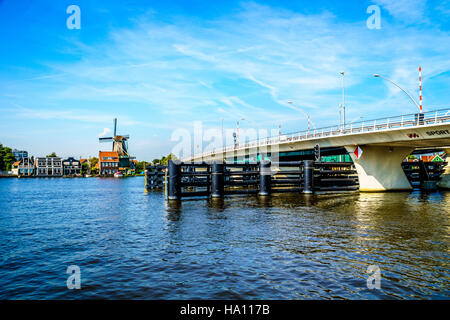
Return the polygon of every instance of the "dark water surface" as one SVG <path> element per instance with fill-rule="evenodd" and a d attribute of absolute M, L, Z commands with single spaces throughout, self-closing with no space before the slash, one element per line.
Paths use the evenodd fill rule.
<path fill-rule="evenodd" d="M 423 194 L 419 192 L 303 196 L 298 194 L 273 196 L 265 200 L 254 197 L 227 198 L 222 201 L 191 200 L 170 206 L 165 204 L 162 192 L 145 194 L 143 177 L 123 179 L 0 179 L 0 299 L 63 299 L 96 298 L 135 299 L 323 299 L 339 298 L 360 299 L 433 298 L 448 299 L 450 295 L 449 244 L 450 192 Z M 69 290 L 66 286 L 68 265 L 78 265 L 81 269 L 81 290 Z M 381 270 L 381 289 L 369 290 L 366 285 L 368 265 L 378 265 Z"/>

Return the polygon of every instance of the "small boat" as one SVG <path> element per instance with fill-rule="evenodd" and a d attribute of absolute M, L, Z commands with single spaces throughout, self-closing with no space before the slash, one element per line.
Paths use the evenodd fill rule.
<path fill-rule="evenodd" d="M 119 172 L 115 172 L 114 175 L 115 178 L 122 178 L 123 176 L 122 172 L 118 171 Z"/>

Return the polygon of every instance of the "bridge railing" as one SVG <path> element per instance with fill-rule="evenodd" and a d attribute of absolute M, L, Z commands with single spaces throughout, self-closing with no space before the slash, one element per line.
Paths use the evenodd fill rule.
<path fill-rule="evenodd" d="M 252 140 L 242 144 L 226 146 L 220 149 L 204 153 L 194 155 L 194 157 L 215 155 L 217 153 L 224 153 L 244 149 L 262 147 L 277 144 L 299 141 L 311 140 L 320 138 L 362 133 L 385 131 L 386 130 L 399 129 L 407 127 L 414 127 L 446 123 L 450 123 L 450 108 L 420 113 L 409 114 L 403 115 L 348 123 L 342 126 L 337 125 L 308 130 L 305 130 L 287 134 Z"/>

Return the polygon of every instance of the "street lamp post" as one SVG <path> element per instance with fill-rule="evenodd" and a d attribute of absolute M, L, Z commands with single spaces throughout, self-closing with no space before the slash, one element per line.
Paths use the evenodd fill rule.
<path fill-rule="evenodd" d="M 310 129 L 310 124 L 312 124 L 314 128 L 316 128 L 314 124 L 315 123 L 312 123 L 311 119 L 309 114 L 305 113 L 302 109 L 297 109 L 301 111 L 306 118 L 308 122 L 308 132 Z M 295 106 L 294 102 L 292 101 L 287 101 L 287 103 Z"/>
<path fill-rule="evenodd" d="M 237 145 L 239 145 L 239 119 L 237 122 L 237 131 L 236 129 L 237 137 L 236 135 L 237 141 Z M 240 120 L 245 120 L 245 118 L 241 118 Z"/>
<path fill-rule="evenodd" d="M 361 116 L 359 117 L 354 119 L 349 123 L 351 124 L 357 120 L 362 119 L 363 119 L 363 116 Z"/>
<path fill-rule="evenodd" d="M 419 113 L 422 113 L 422 111 L 419 105 L 418 104 L 407 91 L 402 88 L 397 84 L 391 80 L 382 76 L 378 74 L 374 74 L 374 77 L 378 77 L 383 79 L 393 84 L 403 91 L 410 99 L 416 106 L 419 109 Z"/>
<path fill-rule="evenodd" d="M 343 124 L 343 128 L 345 129 L 346 121 L 345 102 L 345 72 L 343 71 L 339 73 L 342 75 L 342 106 L 341 104 L 342 112 L 342 116 L 343 120 L 342 122 L 341 117 L 340 115 L 341 127 Z"/>
<path fill-rule="evenodd" d="M 221 139 L 222 147 L 221 145 L 222 151 L 222 160 L 224 160 L 224 153 L 225 145 L 224 128 L 224 118 L 221 118 Z"/>
<path fill-rule="evenodd" d="M 224 146 L 224 118 L 221 118 L 221 132 L 222 138 L 221 136 L 222 145 L 222 149 Z"/>

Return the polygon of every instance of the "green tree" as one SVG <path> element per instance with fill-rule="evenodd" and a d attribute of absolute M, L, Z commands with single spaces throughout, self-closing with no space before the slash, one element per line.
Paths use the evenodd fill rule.
<path fill-rule="evenodd" d="M 164 165 L 168 165 L 168 161 L 171 160 L 177 160 L 177 158 L 174 154 L 170 153 L 169 155 L 165 156 L 164 156 L 160 159 L 155 159 L 152 161 L 152 165 L 156 165 L 159 164 Z"/>
<path fill-rule="evenodd" d="M 98 174 L 98 170 L 99 171 L 97 167 L 96 167 L 99 161 L 100 160 L 96 157 L 93 157 L 89 159 L 90 166 L 91 172 L 91 174 L 96 175 L 94 174 Z"/>
<path fill-rule="evenodd" d="M 49 155 L 46 156 L 48 157 L 57 157 L 56 153 L 54 152 L 53 152 Z"/>
<path fill-rule="evenodd" d="M 4 145 L 0 144 L 0 171 L 3 171 L 4 169 L 4 163 L 3 156 L 4 158 L 3 150 L 3 146 Z"/>
<path fill-rule="evenodd" d="M 168 165 L 168 161 L 171 160 L 177 160 L 177 157 L 171 153 L 167 156 L 168 157 L 163 156 L 160 163 L 163 165 Z"/>
<path fill-rule="evenodd" d="M 87 162 L 83 162 L 85 163 L 82 163 L 81 170 L 81 174 L 84 175 L 89 172 L 89 166 Z"/>
<path fill-rule="evenodd" d="M 150 163 L 146 161 L 138 161 L 136 165 L 136 172 L 141 172 L 141 171 L 145 170 L 146 165 L 147 165 Z"/>
<path fill-rule="evenodd" d="M 0 145 L 0 170 L 4 171 L 6 170 L 7 171 L 11 170 L 12 165 L 16 160 L 14 155 L 12 152 L 11 148 L 5 147 L 1 144 Z"/>

